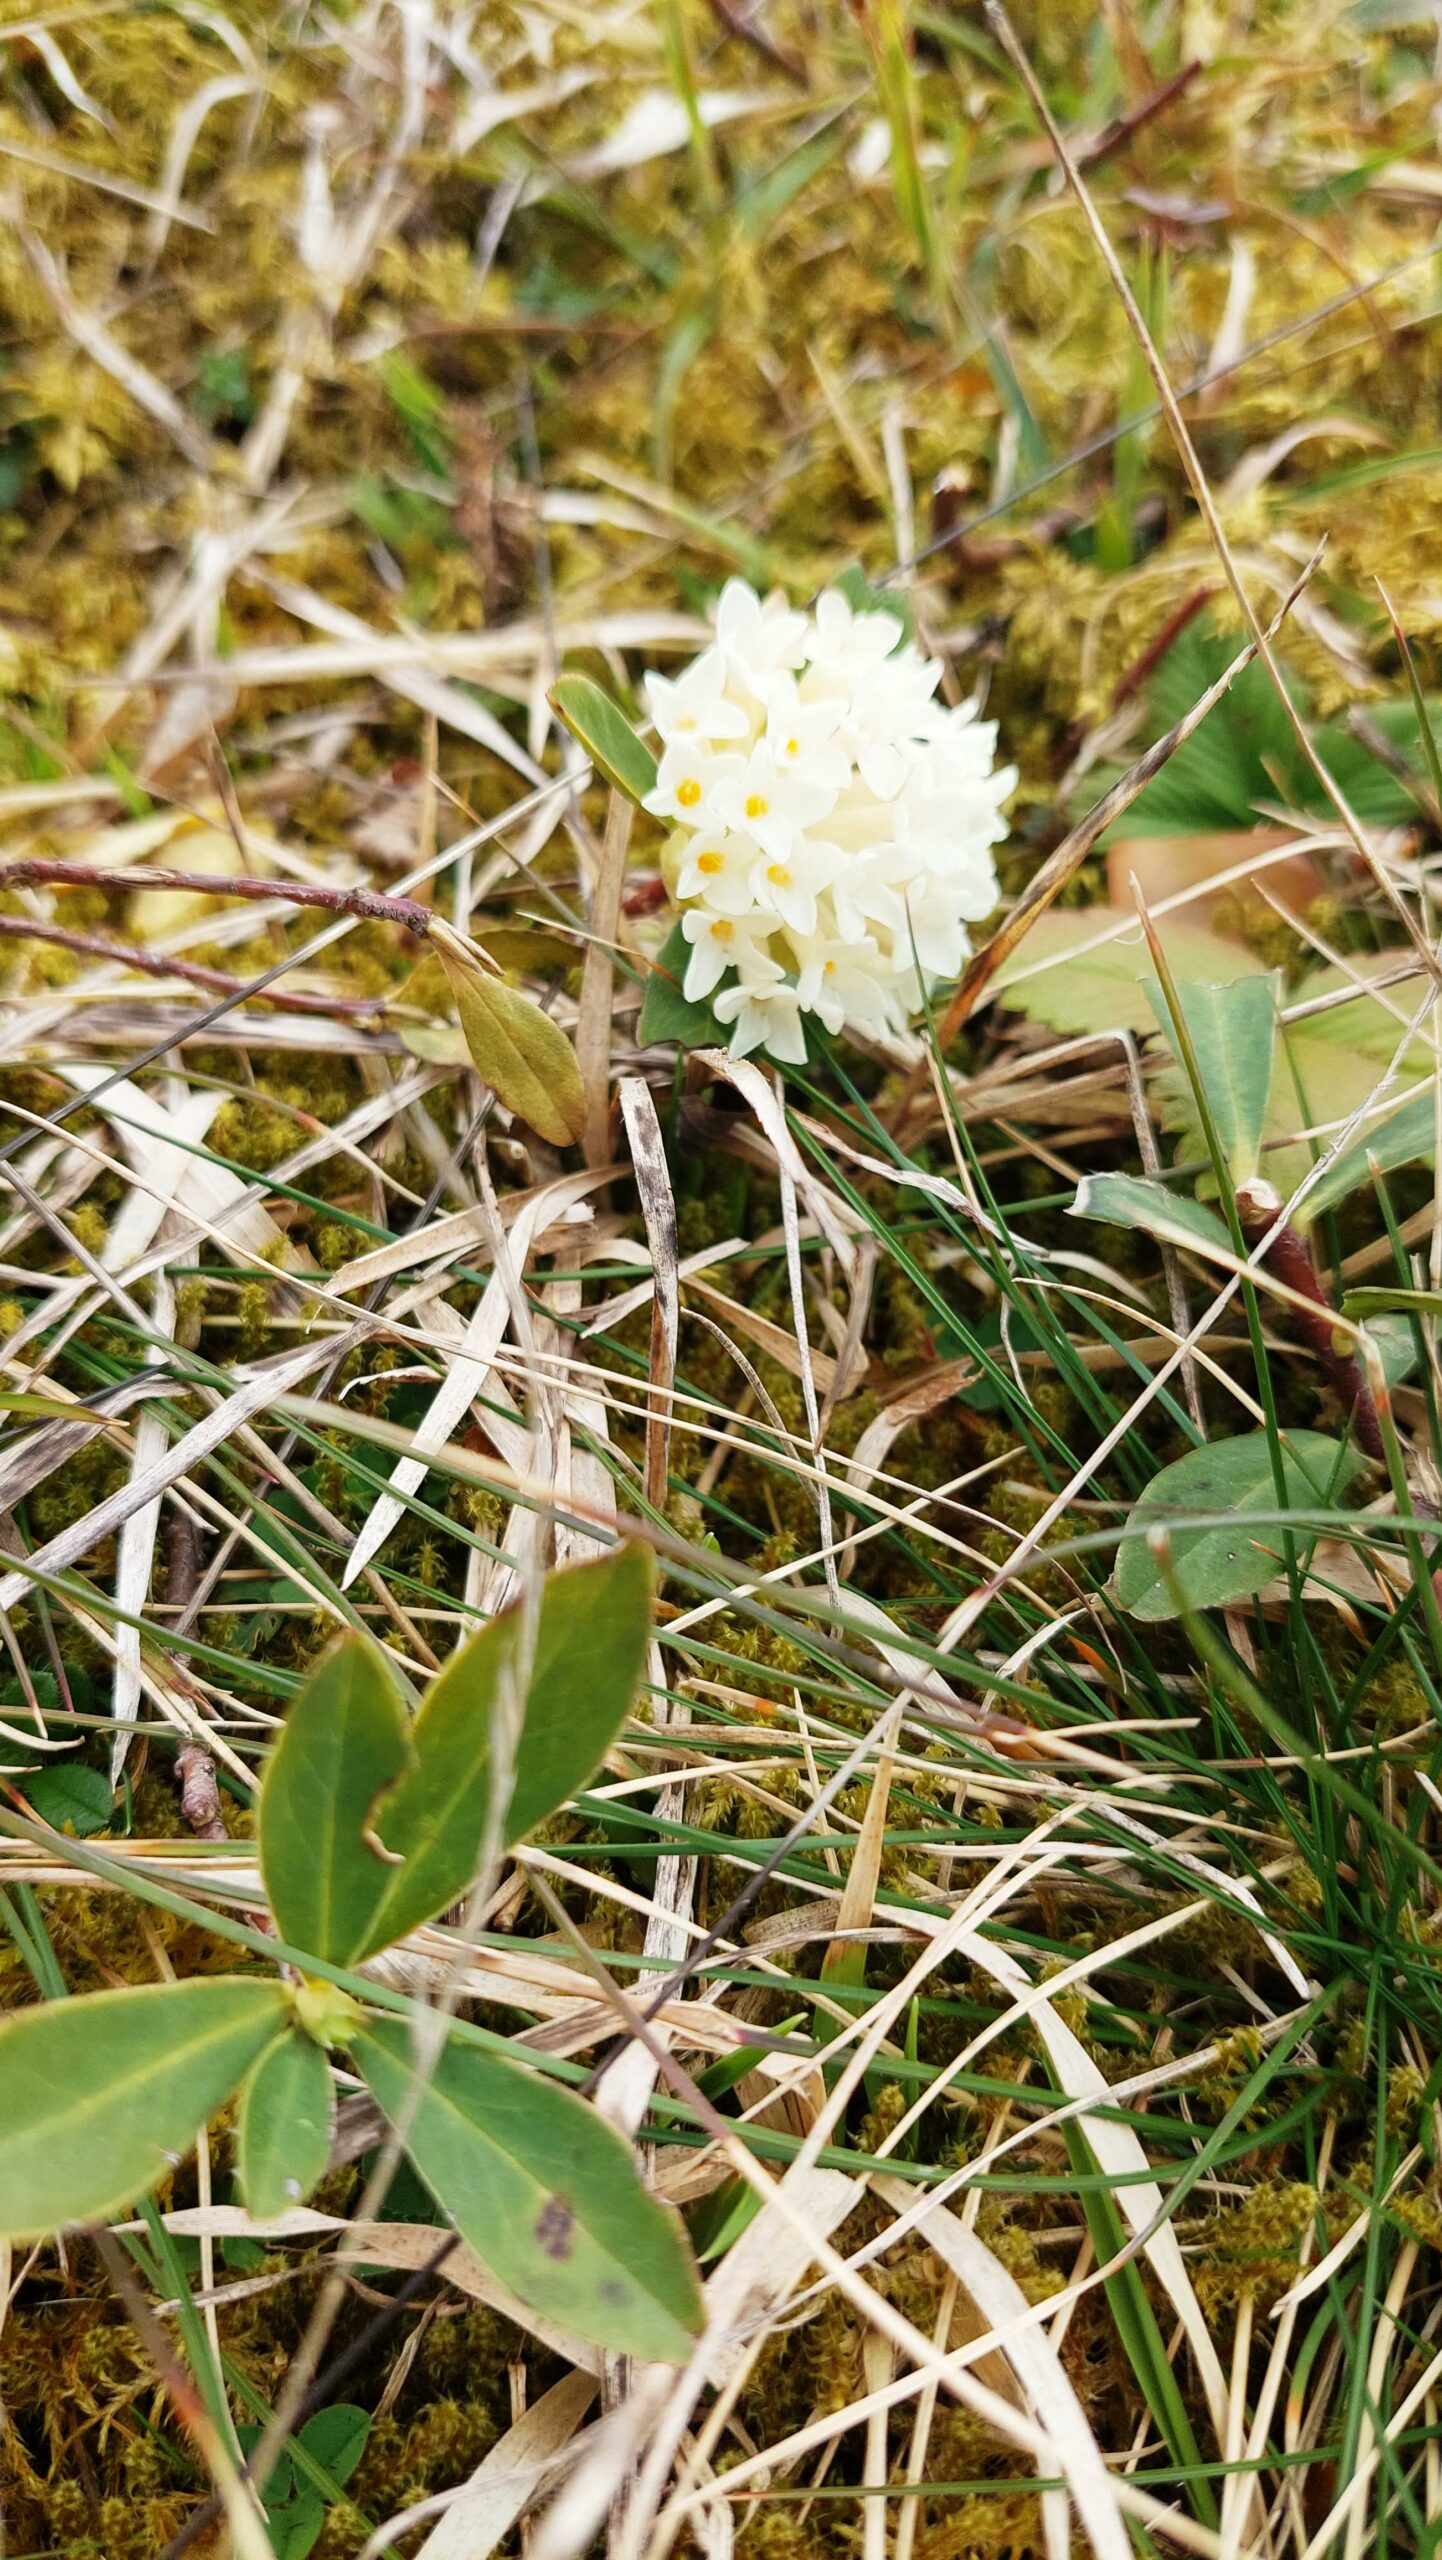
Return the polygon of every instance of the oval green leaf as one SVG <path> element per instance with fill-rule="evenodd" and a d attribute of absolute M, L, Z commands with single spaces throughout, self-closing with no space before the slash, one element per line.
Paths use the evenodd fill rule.
<path fill-rule="evenodd" d="M 403 1773 L 411 1756 L 410 1734 L 398 1681 L 379 1648 L 364 1636 L 351 1636 L 332 1651 L 293 1704 L 267 1762 L 259 1805 L 260 1865 L 277 1928 L 285 1942 L 328 1963 L 347 1965 L 364 1937 L 389 1875 L 370 1825 L 378 1801 Z"/>
<path fill-rule="evenodd" d="M 630 2148 L 607 2123 L 568 2091 L 490 2052 L 448 2044 L 410 2115 L 416 2068 L 403 2025 L 374 2024 L 357 2040 L 353 2058 L 387 2117 L 408 2124 L 407 2145 L 414 2162 L 461 2235 L 510 2290 L 539 2316 L 614 2352 L 675 2364 L 687 2360 L 701 2325 L 701 2303 L 694 2267 L 678 2220 L 642 2189 Z"/>
<path fill-rule="evenodd" d="M 201 1977 L 58 2001 L 18 2013 L 0 2027 L 0 2237 L 38 2239 L 65 2225 L 106 2218 L 159 2183 L 284 2024 L 285 2000 L 279 1984 L 258 1979 Z"/>
<path fill-rule="evenodd" d="M 554 710 L 583 748 L 598 773 L 639 807 L 656 783 L 657 761 L 615 702 L 593 680 L 581 675 L 566 675 L 560 678 L 548 696 Z"/>
<path fill-rule="evenodd" d="M 456 1002 L 461 1028 L 473 1066 L 504 1106 L 550 1143 L 561 1147 L 580 1139 L 585 1127 L 585 1092 L 575 1053 L 568 1038 L 536 1002 L 472 959 L 461 943 L 433 932 L 432 936 Z"/>
<path fill-rule="evenodd" d="M 324 2173 L 329 2156 L 334 2109 L 334 2086 L 327 2056 L 309 2036 L 294 2030 L 268 2047 L 253 2065 L 242 2088 L 237 2129 L 237 2164 L 249 2211 L 255 2220 L 271 2221 L 302 2202 Z"/>
<path fill-rule="evenodd" d="M 1116 1567 L 1115 1586 L 1120 1605 L 1139 1620 L 1158 1621 L 1177 1617 L 1183 1610 L 1230 1606 L 1263 1588 L 1281 1569 L 1284 1533 L 1275 1520 L 1279 1500 L 1268 1435 L 1260 1431 L 1197 1449 L 1158 1472 L 1129 1515 Z M 1327 1435 L 1300 1429 L 1283 1434 L 1282 1450 L 1287 1509 L 1313 1513 L 1331 1504 L 1365 1464 L 1357 1453 Z M 1145 1532 L 1156 1526 L 1167 1526 L 1171 1534 L 1170 1585 L 1148 1545 Z M 1181 1524 L 1187 1516 L 1229 1514 L 1223 1526 L 1189 1529 Z M 1247 1535 L 1245 1514 L 1273 1514 L 1254 1536 Z"/>
<path fill-rule="evenodd" d="M 460 1646 L 430 1687 L 412 1732 L 412 1767 L 374 1811 L 374 1833 L 386 1856 L 367 1926 L 343 1962 L 358 1962 L 403 1936 L 461 1895 L 471 1883 L 490 1805 L 492 1730 L 501 1684 L 511 1676 L 523 1630 L 521 1613 L 512 1608 Z M 506 1846 L 525 1835 L 568 1799 L 605 1756 L 631 1709 L 643 1670 L 650 1625 L 651 1565 L 647 1549 L 631 1542 L 594 1562 L 550 1575 L 544 1587 L 513 1779 L 502 1830 Z"/>

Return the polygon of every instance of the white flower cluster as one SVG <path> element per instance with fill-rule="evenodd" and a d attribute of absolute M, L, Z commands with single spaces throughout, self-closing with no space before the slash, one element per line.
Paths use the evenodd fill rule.
<path fill-rule="evenodd" d="M 656 784 L 644 806 L 674 826 L 664 865 L 691 949 L 683 987 L 688 1000 L 710 998 L 738 1056 L 759 1048 L 795 1064 L 805 1060 L 804 1014 L 814 1013 L 832 1034 L 849 1022 L 865 1036 L 900 1030 L 923 1003 L 924 984 L 955 975 L 970 947 L 966 926 L 990 912 L 998 895 L 992 847 L 1007 834 L 1000 807 L 1016 783 L 1015 769 L 994 770 L 995 725 L 934 700 L 942 665 L 922 657 L 891 613 L 855 610 L 838 590 L 826 591 L 808 615 L 733 578 L 719 597 L 715 642 L 678 678 L 648 677 L 649 706 L 663 744 Z"/>

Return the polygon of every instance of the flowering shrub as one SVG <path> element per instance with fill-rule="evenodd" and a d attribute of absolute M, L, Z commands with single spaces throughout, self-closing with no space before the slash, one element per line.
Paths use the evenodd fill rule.
<path fill-rule="evenodd" d="M 759 1048 L 795 1064 L 805 1059 L 804 1014 L 813 1014 L 834 1034 L 847 1022 L 866 1035 L 898 1031 L 920 1009 L 929 983 L 955 975 L 970 947 L 967 925 L 989 913 L 998 895 L 992 848 L 1007 832 L 1000 808 L 1016 782 L 1015 768 L 994 769 L 995 725 L 934 699 L 942 664 L 923 658 L 891 611 L 855 610 L 842 592 L 828 589 L 808 615 L 733 578 L 719 597 L 715 642 L 678 678 L 648 677 L 649 705 L 663 745 L 655 783 L 643 805 L 674 826 L 664 862 L 689 947 L 683 995 L 710 1003 L 738 1056 Z"/>

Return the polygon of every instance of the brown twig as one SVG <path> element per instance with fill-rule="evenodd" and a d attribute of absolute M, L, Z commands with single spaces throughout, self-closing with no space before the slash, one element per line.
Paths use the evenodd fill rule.
<path fill-rule="evenodd" d="M 1092 141 L 1079 147 L 1075 155 L 1077 167 L 1084 169 L 1099 166 L 1183 94 L 1204 67 L 1199 59 L 1192 59 L 1176 74 L 1128 113 L 1116 119 Z"/>
<path fill-rule="evenodd" d="M 422 940 L 430 932 L 433 912 L 418 899 L 383 894 L 362 886 L 339 886 L 155 869 L 103 870 L 85 863 L 47 858 L 34 858 L 0 865 L 0 892 L 21 887 L 50 885 L 118 890 L 173 890 L 217 898 L 263 903 L 272 901 L 352 916 L 362 920 L 395 923 Z"/>
<path fill-rule="evenodd" d="M 1292 1294 L 1289 1311 L 1298 1330 L 1313 1353 L 1326 1382 L 1352 1420 L 1359 1446 L 1374 1460 L 1385 1460 L 1385 1447 L 1375 1401 L 1362 1368 L 1337 1328 L 1337 1316 L 1315 1267 L 1306 1237 L 1289 1224 L 1277 1225 L 1285 1206 L 1274 1185 L 1256 1178 L 1236 1191 L 1236 1206 L 1242 1231 L 1250 1247 L 1272 1236 L 1263 1258 L 1267 1267 Z"/>
<path fill-rule="evenodd" d="M 247 980 L 197 963 L 26 916 L 0 914 L 0 937 L 46 943 L 88 957 L 97 958 L 158 979 L 176 978 L 212 992 L 246 994 Z M 338 1012 L 372 1014 L 378 1009 L 375 997 L 349 997 L 276 990 L 265 999 L 278 1010 L 331 1017 Z"/>

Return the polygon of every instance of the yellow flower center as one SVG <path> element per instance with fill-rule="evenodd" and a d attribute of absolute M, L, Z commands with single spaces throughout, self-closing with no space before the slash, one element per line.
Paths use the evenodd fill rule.
<path fill-rule="evenodd" d="M 697 868 L 703 873 L 710 875 L 721 872 L 724 868 L 724 857 L 718 852 L 713 850 L 700 855 L 697 860 Z"/>
<path fill-rule="evenodd" d="M 713 938 L 727 940 L 732 937 L 734 930 L 732 920 L 725 918 L 713 920 L 709 929 Z"/>
<path fill-rule="evenodd" d="M 687 778 L 678 786 L 677 793 L 678 805 L 687 808 L 694 807 L 701 799 L 701 784 L 694 778 Z"/>
<path fill-rule="evenodd" d="M 745 801 L 745 816 L 749 819 L 765 816 L 770 805 L 764 795 L 752 794 Z"/>
<path fill-rule="evenodd" d="M 799 739 L 793 736 L 786 741 L 784 752 L 788 757 L 795 758 L 800 752 L 800 744 Z"/>
<path fill-rule="evenodd" d="M 788 867 L 781 863 L 773 863 L 767 867 L 766 878 L 777 885 L 785 886 L 791 884 L 791 875 Z"/>
<path fill-rule="evenodd" d="M 678 731 L 689 734 L 695 732 L 698 726 L 697 716 L 683 714 L 677 720 L 675 725 Z"/>
<path fill-rule="evenodd" d="M 836 965 L 834 961 L 828 960 L 824 965 L 823 975 L 829 977 L 835 974 Z"/>

